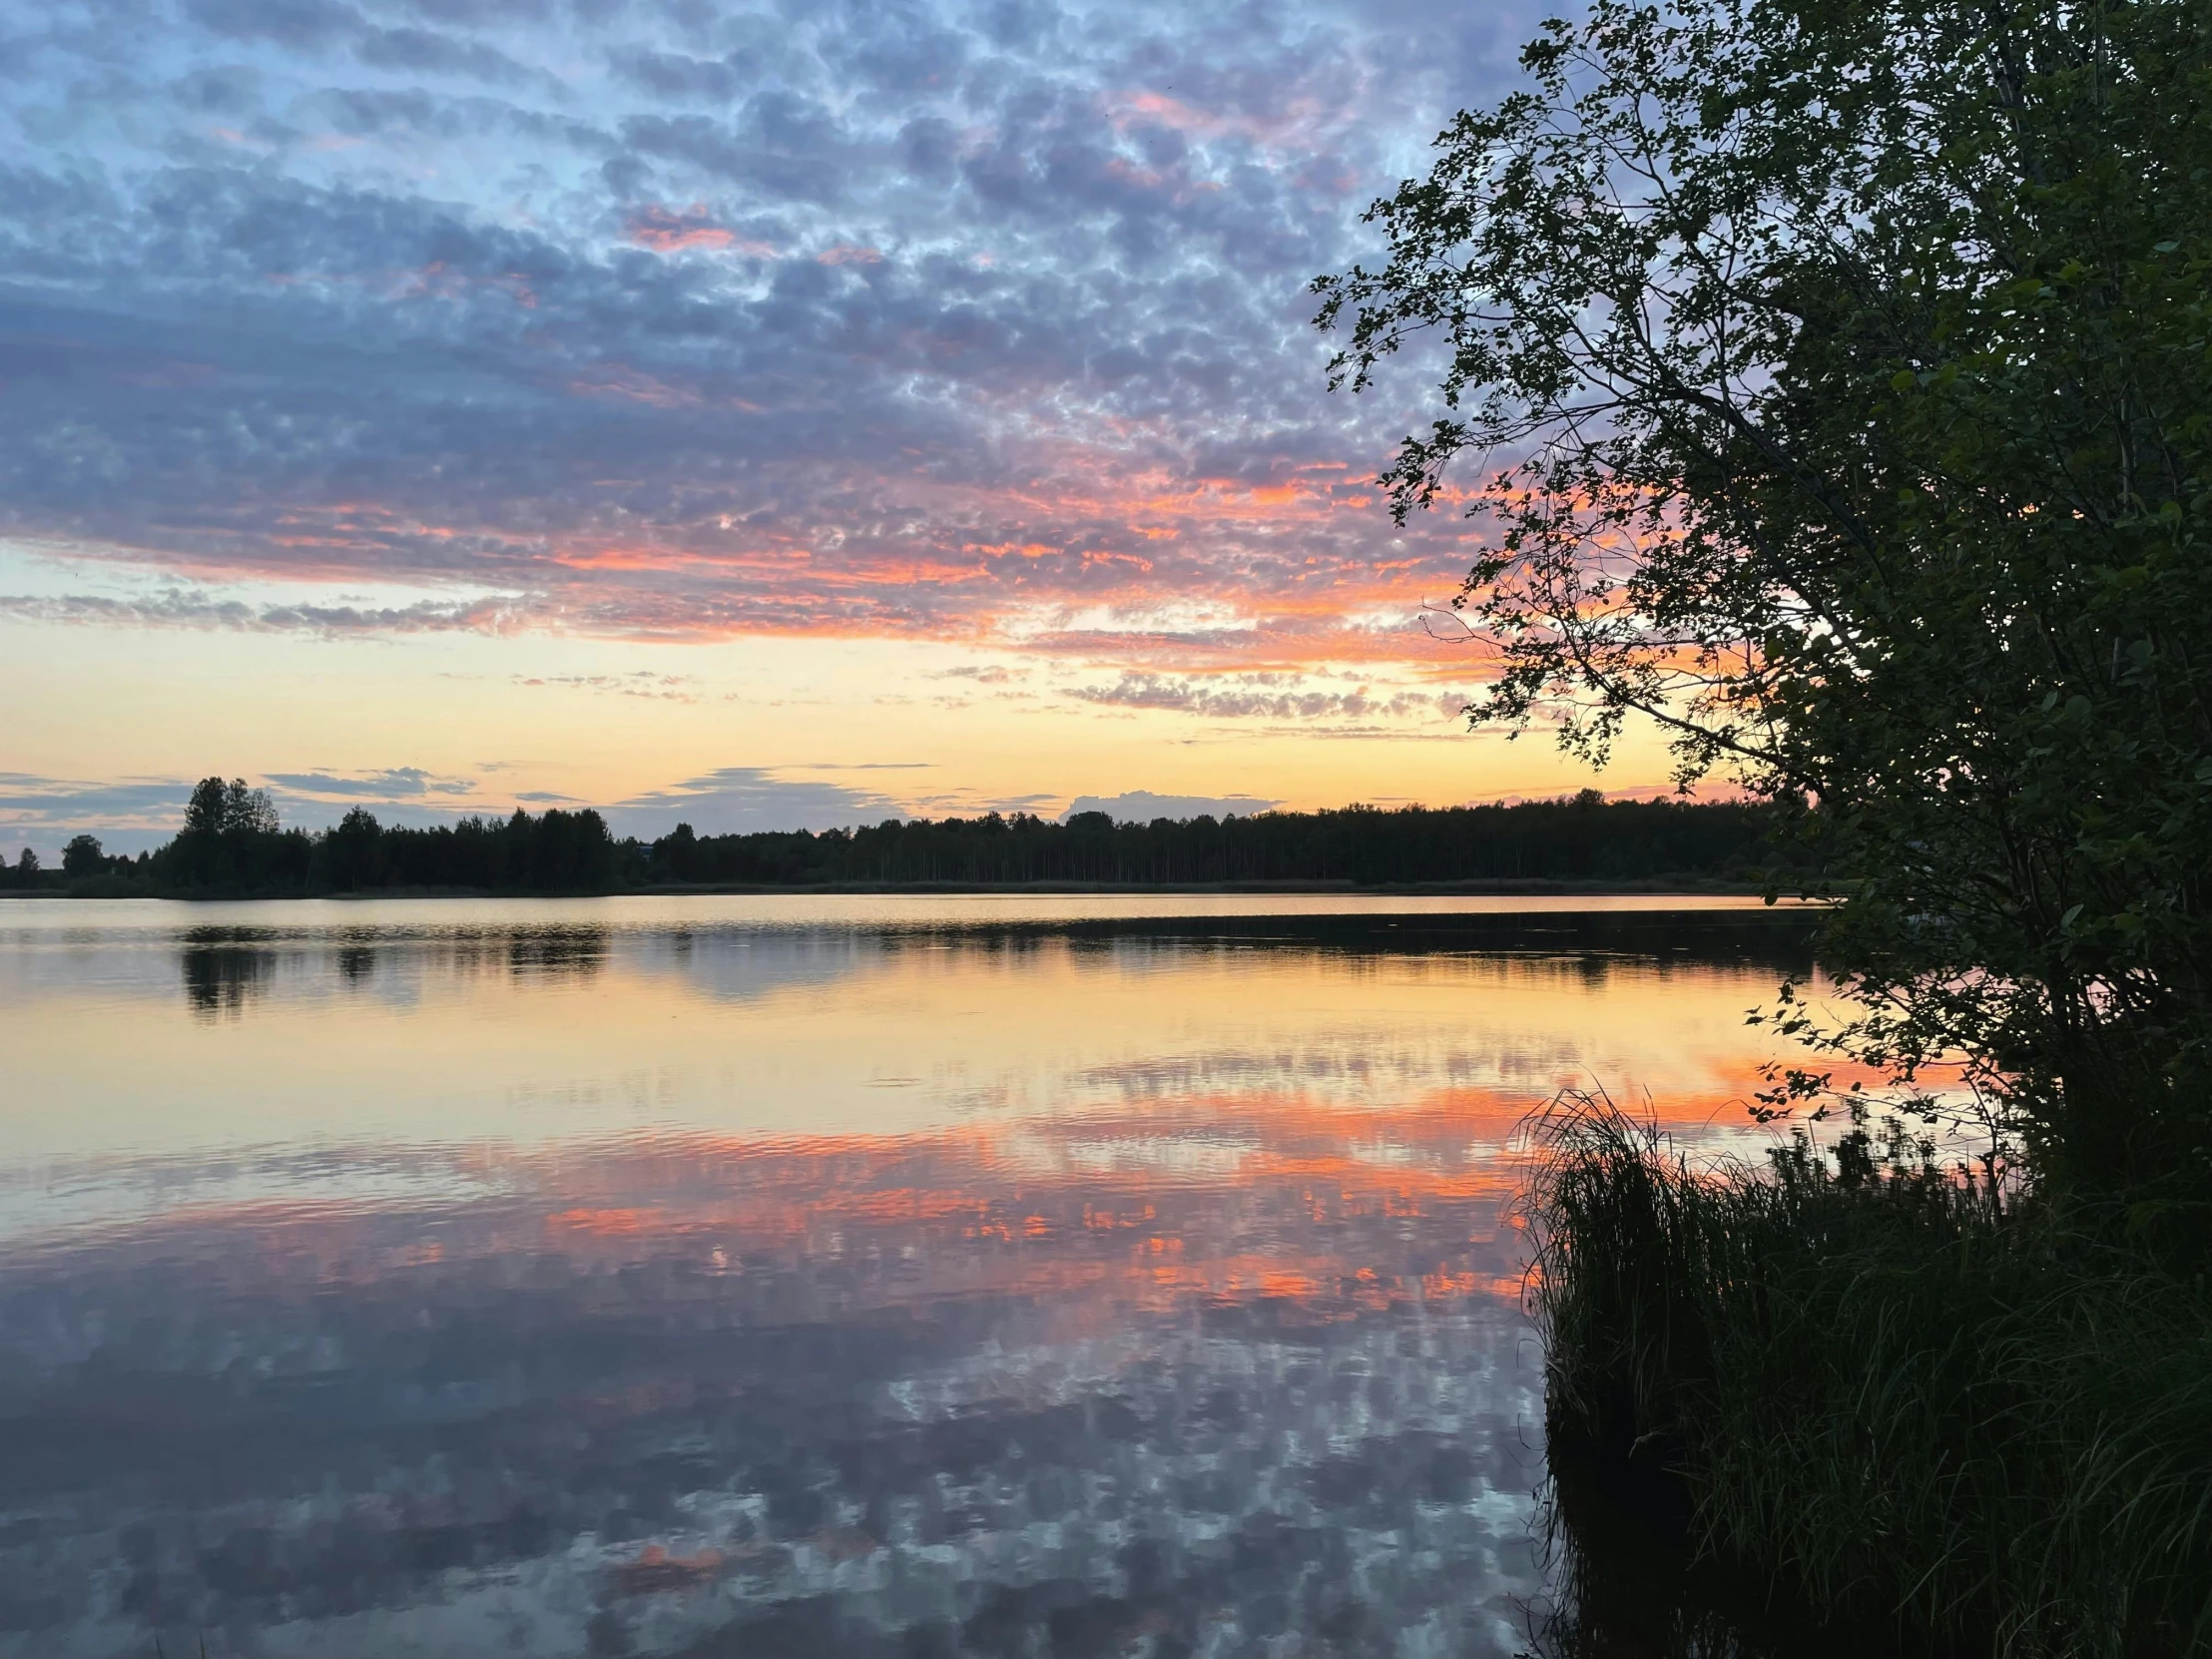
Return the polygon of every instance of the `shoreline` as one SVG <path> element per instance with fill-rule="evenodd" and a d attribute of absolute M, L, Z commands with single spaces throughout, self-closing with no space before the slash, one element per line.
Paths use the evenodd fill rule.
<path fill-rule="evenodd" d="M 1284 881 L 1189 883 L 1101 883 L 849 882 L 791 884 L 673 882 L 618 888 L 564 889 L 437 887 L 386 887 L 369 890 L 268 891 L 109 888 L 103 891 L 0 889 L 0 901 L 44 899 L 100 901 L 134 899 L 209 903 L 516 898 L 607 898 L 618 897 L 903 895 L 934 896 L 1270 895 L 1533 897 L 1763 896 L 1769 889 L 1762 883 L 1682 876 L 1636 881 L 1535 879 L 1410 882 L 1361 884 L 1348 881 Z M 1820 901 L 1785 894 L 1775 907 L 1796 907 Z"/>

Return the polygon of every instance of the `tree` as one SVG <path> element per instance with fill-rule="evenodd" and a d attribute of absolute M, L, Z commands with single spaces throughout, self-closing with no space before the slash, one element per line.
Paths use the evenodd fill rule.
<path fill-rule="evenodd" d="M 384 874 L 381 844 L 382 829 L 373 815 L 359 807 L 350 809 L 323 838 L 321 849 L 325 874 L 330 883 L 343 891 L 376 884 Z"/>
<path fill-rule="evenodd" d="M 20 850 L 16 865 L 18 875 L 27 877 L 37 874 L 41 868 L 41 861 L 35 850 L 27 845 Z"/>
<path fill-rule="evenodd" d="M 65 845 L 62 865 L 64 873 L 74 878 L 101 874 L 108 868 L 108 862 L 99 839 L 90 833 L 79 833 Z"/>
<path fill-rule="evenodd" d="M 1501 656 L 1499 677 L 1470 715 L 1516 727 L 1555 712 L 1563 745 L 1599 762 L 1631 715 L 1667 729 L 1684 784 L 1721 768 L 1784 804 L 1807 804 L 1856 882 L 1832 940 L 1862 1012 L 1832 1039 L 1910 1079 L 1950 1053 L 2009 1105 L 2046 1171 L 2095 1187 L 2200 1184 L 2212 1168 L 2212 757 L 2211 546 L 2212 18 L 2186 0 L 2130 0 L 2103 8 L 1893 1 L 1683 0 L 1666 10 L 1600 0 L 1582 24 L 1551 23 L 1523 55 L 1530 87 L 1444 131 L 1431 170 L 1371 210 L 1390 241 L 1386 266 L 1318 279 L 1323 326 L 1350 325 L 1334 376 L 1361 388 L 1399 349 L 1435 345 L 1444 410 L 1382 475 L 1398 519 L 1443 499 L 1455 460 L 1496 465 L 1464 486 L 1495 529 L 1457 604 Z"/>
<path fill-rule="evenodd" d="M 243 778 L 226 782 L 219 777 L 210 777 L 197 784 L 188 802 L 184 826 L 186 833 L 235 836 L 277 832 L 279 818 L 268 791 L 250 788 Z"/>
<path fill-rule="evenodd" d="M 282 832 L 273 801 L 266 791 L 251 788 L 244 780 L 202 779 L 189 798 L 181 834 L 154 858 L 157 879 L 195 887 L 296 888 L 305 880 L 313 845 L 300 831 Z"/>
<path fill-rule="evenodd" d="M 686 880 L 692 877 L 697 861 L 698 836 L 690 823 L 679 823 L 673 830 L 654 841 L 651 851 L 651 863 L 655 872 L 677 880 Z"/>
<path fill-rule="evenodd" d="M 220 834 L 226 824 L 227 793 L 224 781 L 217 776 L 201 780 L 193 791 L 186 808 L 183 830 L 186 834 L 211 835 Z"/>
<path fill-rule="evenodd" d="M 271 797 L 266 790 L 250 789 L 243 780 L 234 779 L 225 789 L 225 829 L 227 832 L 246 834 L 272 834 L 278 830 L 279 819 Z"/>

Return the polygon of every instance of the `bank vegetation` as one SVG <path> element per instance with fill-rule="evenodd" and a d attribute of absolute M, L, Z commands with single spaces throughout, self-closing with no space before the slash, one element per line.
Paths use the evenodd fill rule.
<path fill-rule="evenodd" d="M 1096 887 L 1435 887 L 1756 890 L 1782 862 L 1801 875 L 1809 849 L 1775 837 L 1778 816 L 1764 803 L 1607 802 L 1595 791 L 1560 800 L 1446 809 L 1351 807 L 1333 811 L 1122 823 L 1094 811 L 1060 823 L 1025 814 L 886 821 L 874 826 L 700 835 L 686 823 L 651 840 L 615 836 L 596 810 L 554 810 L 425 826 L 386 825 L 359 809 L 325 831 L 281 828 L 270 797 L 240 780 L 201 783 L 175 838 L 141 857 L 109 856 L 89 834 L 71 841 L 57 870 L 0 869 L 0 890 L 92 896 L 297 896 L 402 892 L 577 893 L 686 889 Z"/>
<path fill-rule="evenodd" d="M 1771 1017 L 1840 1062 L 1786 1066 L 1750 1109 L 1806 1131 L 1768 1167 L 1689 1167 L 1619 1123 L 1582 1114 L 1547 1140 L 1536 1214 L 1555 1467 L 1612 1474 L 1560 1488 L 1569 1541 L 1589 1545 L 1604 1490 L 1683 1541 L 1684 1578 L 1749 1586 L 1764 1613 L 1798 1620 L 1785 1640 L 2000 1654 L 2212 1652 L 2203 1283 L 2212 1248 L 2212 13 L 2193 0 L 2043 6 L 1921 0 L 1679 0 L 1665 8 L 1603 0 L 1528 45 L 1521 89 L 1443 131 L 1430 169 L 1373 207 L 1386 258 L 1317 281 L 1323 326 L 1346 330 L 1337 381 L 1363 389 L 1399 361 L 1437 379 L 1437 408 L 1382 475 L 1397 516 L 1469 502 L 1484 531 L 1458 613 L 1499 664 L 1477 722 L 1552 725 L 1569 749 L 1600 762 L 1628 721 L 1668 732 L 1684 783 L 1722 775 L 1817 830 L 1846 894 L 1821 947 L 1837 994 L 1819 1005 L 1786 986 Z M 1652 1627 L 1627 1635 L 1618 1602 L 1569 1613 L 1593 1653 L 1758 1646 L 1738 1597 L 1725 1639 L 1689 1604 L 1645 1596 Z"/>

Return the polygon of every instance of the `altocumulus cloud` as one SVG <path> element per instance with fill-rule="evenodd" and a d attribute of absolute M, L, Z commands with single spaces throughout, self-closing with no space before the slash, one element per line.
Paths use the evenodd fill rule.
<path fill-rule="evenodd" d="M 110 851 L 138 852 L 164 843 L 180 829 L 195 779 L 141 778 L 96 782 L 0 773 L 0 847 L 27 844 L 49 854 L 78 832 L 96 833 Z M 326 769 L 259 775 L 247 781 L 268 788 L 286 828 L 324 829 L 355 808 L 367 809 L 384 822 L 423 825 L 448 823 L 473 813 L 504 813 L 520 798 L 492 795 L 481 780 L 440 775 L 411 765 L 351 773 Z"/>
<path fill-rule="evenodd" d="M 1181 712 L 1230 721 L 1261 720 L 1309 723 L 1385 720 L 1429 723 L 1458 716 L 1469 700 L 1464 694 L 1399 689 L 1383 692 L 1364 685 L 1348 691 L 1313 690 L 1300 685 L 1295 676 L 1281 674 L 1242 676 L 1225 683 L 1126 671 L 1115 685 L 1075 687 L 1066 695 L 1095 705 Z"/>
<path fill-rule="evenodd" d="M 1295 0 L 1236 9 L 989 0 L 752 8 L 593 0 L 30 0 L 0 27 L 0 500 L 15 535 L 207 584 L 151 600 L 0 596 L 0 607 L 45 622 L 350 632 L 553 627 L 655 638 L 762 632 L 925 634 L 1154 665 L 1390 658 L 1417 648 L 1406 632 L 1360 621 L 1452 583 L 1467 561 L 1460 526 L 1445 517 L 1393 538 L 1366 481 L 1410 411 L 1326 397 L 1301 287 L 1362 250 L 1357 210 L 1406 172 L 1450 109 L 1494 93 L 1534 10 L 1415 0 Z M 252 606 L 219 591 L 243 576 L 422 586 L 415 607 Z M 1209 632 L 1147 622 L 1197 596 L 1246 625 Z"/>
<path fill-rule="evenodd" d="M 1032 797 L 984 802 L 959 794 L 891 795 L 905 776 L 932 772 L 928 763 L 893 762 L 783 767 L 726 767 L 601 807 L 614 832 L 651 841 L 687 822 L 701 834 L 843 828 L 917 816 L 976 815 L 989 810 L 1051 812 L 1052 798 Z M 434 826 L 468 816 L 500 817 L 518 805 L 534 811 L 592 805 L 552 791 L 496 793 L 487 780 L 441 776 L 416 767 L 398 767 L 351 773 L 328 770 L 269 774 L 253 781 L 269 786 L 286 827 L 325 829 L 355 807 L 369 810 L 383 822 Z M 49 855 L 80 830 L 99 834 L 110 850 L 137 852 L 160 844 L 178 830 L 193 782 L 182 779 L 135 779 L 103 784 L 0 773 L 0 848 L 29 844 Z M 1139 790 L 1111 797 L 1081 796 L 1059 816 L 1102 810 L 1120 821 L 1256 814 L 1280 803 L 1250 796 L 1167 796 Z"/>
<path fill-rule="evenodd" d="M 687 822 L 701 834 L 840 828 L 907 816 L 903 804 L 875 791 L 830 780 L 788 776 L 792 770 L 832 770 L 729 767 L 620 802 L 606 811 L 613 831 L 652 840 Z M 904 768 L 836 770 L 900 770 Z"/>
<path fill-rule="evenodd" d="M 519 805 L 534 811 L 598 805 L 616 833 L 651 840 L 688 821 L 701 833 L 838 828 L 907 816 L 921 807 L 936 812 L 971 806 L 964 798 L 932 797 L 914 804 L 845 777 L 880 779 L 889 787 L 899 775 L 928 772 L 924 762 L 778 768 L 727 767 L 611 804 L 596 804 L 551 791 L 499 792 L 486 778 L 446 777 L 411 765 L 348 773 L 329 769 L 266 774 L 248 781 L 268 786 L 286 828 L 325 829 L 357 807 L 388 823 L 435 826 L 470 816 L 502 817 Z M 110 850 L 137 851 L 160 845 L 179 829 L 193 781 L 184 779 L 136 779 L 99 783 L 0 773 L 0 849 L 28 844 L 49 855 L 80 830 L 99 834 Z"/>
<path fill-rule="evenodd" d="M 441 796 L 469 797 L 478 794 L 478 785 L 473 780 L 438 777 L 418 768 L 401 766 L 352 777 L 325 771 L 302 773 L 274 773 L 266 775 L 269 783 L 297 796 L 349 799 L 405 800 Z"/>
<path fill-rule="evenodd" d="M 1279 806 L 1279 801 L 1242 796 L 1202 797 L 1157 794 L 1140 790 L 1109 797 L 1081 796 L 1071 803 L 1061 816 L 1063 821 L 1082 813 L 1103 812 L 1118 823 L 1149 823 L 1158 818 L 1185 819 L 1200 817 L 1250 816 Z"/>
<path fill-rule="evenodd" d="M 74 834 L 88 830 L 102 833 L 110 850 L 137 852 L 166 840 L 181 819 L 192 785 L 181 779 L 138 778 L 107 782 L 85 782 L 6 773 L 0 775 L 0 847 L 31 846 L 49 856 Z"/>

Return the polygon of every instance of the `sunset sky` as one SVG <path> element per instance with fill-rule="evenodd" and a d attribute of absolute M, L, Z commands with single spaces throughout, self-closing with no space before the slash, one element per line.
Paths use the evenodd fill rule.
<path fill-rule="evenodd" d="M 1418 608 L 1449 599 L 1472 554 L 1471 527 L 1445 510 L 1398 533 L 1371 486 L 1395 437 L 1430 415 L 1417 363 L 1363 400 L 1329 395 L 1305 283 L 1378 248 L 1360 210 L 1409 172 L 1453 109 L 1497 95 L 1540 8 L 1379 0 L 1212 6 L 1005 0 L 752 6 L 665 0 L 30 0 L 0 26 L 0 844 L 52 848 L 83 828 L 126 849 L 166 835 L 192 779 L 219 771 L 269 785 L 288 823 L 323 824 L 352 804 L 404 819 L 577 802 L 606 808 L 618 831 L 786 828 L 1154 795 L 1298 807 L 1559 793 L 1590 781 L 1541 741 L 1467 736 L 1455 712 L 1484 673 L 1478 652 L 1428 637 Z M 1639 741 L 1599 782 L 1617 792 L 1663 782 L 1657 746 Z"/>

